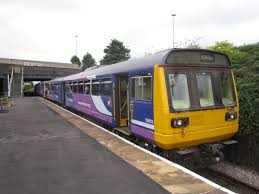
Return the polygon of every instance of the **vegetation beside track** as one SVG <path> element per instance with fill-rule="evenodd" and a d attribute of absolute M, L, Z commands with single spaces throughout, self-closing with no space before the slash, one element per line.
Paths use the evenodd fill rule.
<path fill-rule="evenodd" d="M 237 87 L 239 97 L 240 109 L 240 123 L 239 132 L 236 138 L 240 141 L 237 157 L 235 160 L 238 164 L 254 167 L 259 172 L 259 43 L 247 45 L 239 46 L 238 47 L 233 44 L 226 41 L 216 42 L 216 44 L 208 48 L 215 51 L 223 52 L 228 55 L 231 59 L 234 71 Z"/>

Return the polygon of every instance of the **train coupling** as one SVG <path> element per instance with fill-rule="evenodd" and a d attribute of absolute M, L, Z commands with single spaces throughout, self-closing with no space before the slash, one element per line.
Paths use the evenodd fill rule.
<path fill-rule="evenodd" d="M 211 163 L 218 163 L 224 160 L 224 151 L 226 148 L 227 147 L 231 147 L 229 146 L 234 145 L 238 143 L 237 141 L 233 140 L 226 140 L 228 141 L 223 141 L 218 143 L 210 144 L 206 144 L 202 145 L 200 150 L 202 154 L 201 153 L 201 158 L 206 158 L 207 162 L 209 159 Z"/>

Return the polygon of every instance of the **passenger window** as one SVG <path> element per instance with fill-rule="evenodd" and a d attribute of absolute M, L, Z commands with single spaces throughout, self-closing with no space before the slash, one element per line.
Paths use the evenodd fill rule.
<path fill-rule="evenodd" d="M 66 83 L 65 86 L 65 92 L 70 92 L 70 87 L 69 83 Z"/>
<path fill-rule="evenodd" d="M 101 82 L 101 95 L 104 96 L 111 96 L 112 92 L 112 85 L 111 78 L 104 78 L 106 79 L 102 79 Z"/>
<path fill-rule="evenodd" d="M 186 109 L 190 108 L 190 102 L 188 86 L 187 78 L 186 74 L 182 74 L 174 73 L 175 74 L 170 74 L 168 75 L 169 83 L 170 89 L 169 87 L 171 97 L 172 105 L 172 106 L 175 110 L 182 109 Z"/>
<path fill-rule="evenodd" d="M 56 85 L 54 83 L 52 86 L 51 84 L 52 90 L 53 91 L 55 91 L 55 87 Z"/>
<path fill-rule="evenodd" d="M 78 93 L 83 94 L 84 90 L 84 82 L 82 81 L 78 83 Z"/>
<path fill-rule="evenodd" d="M 151 101 L 152 99 L 152 76 L 140 76 L 136 77 L 132 77 L 131 80 L 131 98 L 137 100 Z"/>
<path fill-rule="evenodd" d="M 99 80 L 92 80 L 92 95 L 100 95 L 99 86 Z"/>
<path fill-rule="evenodd" d="M 73 85 L 73 92 L 76 93 L 77 93 L 77 89 L 78 91 L 77 86 L 77 82 L 74 82 Z"/>
<path fill-rule="evenodd" d="M 89 80 L 85 82 L 84 90 L 84 94 L 90 94 L 90 81 Z"/>
<path fill-rule="evenodd" d="M 73 83 L 71 83 L 69 84 L 70 88 L 70 92 L 73 92 Z"/>
<path fill-rule="evenodd" d="M 152 100 L 152 80 L 151 78 L 153 77 L 143 77 L 143 100 Z"/>
<path fill-rule="evenodd" d="M 215 104 L 214 101 L 213 90 L 212 88 L 211 75 L 208 73 L 197 73 L 196 75 L 198 90 L 200 102 L 201 107 L 215 106 L 213 105 Z"/>

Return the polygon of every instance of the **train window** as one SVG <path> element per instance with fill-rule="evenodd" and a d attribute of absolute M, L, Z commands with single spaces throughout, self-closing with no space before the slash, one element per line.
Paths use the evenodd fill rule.
<path fill-rule="evenodd" d="M 143 100 L 152 100 L 152 81 L 151 77 L 143 77 Z"/>
<path fill-rule="evenodd" d="M 197 83 L 199 96 L 200 102 L 200 106 L 203 107 L 213 106 L 215 105 L 214 100 L 212 85 L 211 76 L 209 73 L 197 73 L 196 76 Z"/>
<path fill-rule="evenodd" d="M 190 108 L 190 100 L 188 87 L 187 76 L 186 74 L 173 73 L 175 74 L 168 74 L 170 90 L 171 100 L 172 98 L 172 104 L 173 108 L 177 110 L 182 109 L 186 109 Z"/>
<path fill-rule="evenodd" d="M 54 91 L 56 90 L 56 85 L 54 84 L 51 85 L 51 90 Z"/>
<path fill-rule="evenodd" d="M 229 106 L 234 105 L 233 91 L 232 88 L 232 82 L 231 78 L 232 80 L 231 74 L 229 74 L 221 73 L 220 76 L 220 81 L 221 91 L 222 101 L 225 106 Z"/>
<path fill-rule="evenodd" d="M 78 93 L 83 94 L 84 90 L 84 83 L 85 82 L 81 81 L 79 82 L 78 83 Z"/>
<path fill-rule="evenodd" d="M 67 84 L 66 82 L 65 87 L 65 92 L 71 92 L 71 88 L 68 82 Z"/>
<path fill-rule="evenodd" d="M 99 80 L 92 80 L 92 93 L 90 94 L 95 95 L 100 95 L 99 86 Z"/>
<path fill-rule="evenodd" d="M 90 94 L 90 80 L 86 80 L 88 81 L 85 81 L 84 92 L 84 94 Z"/>
<path fill-rule="evenodd" d="M 104 96 L 111 96 L 112 87 L 111 78 L 105 78 L 101 80 L 101 95 Z"/>
<path fill-rule="evenodd" d="M 140 82 L 139 78 L 133 77 L 135 78 L 131 78 L 131 98 L 134 99 L 142 99 L 141 86 L 138 85 L 140 85 L 139 82 Z"/>
<path fill-rule="evenodd" d="M 73 85 L 73 92 L 76 93 L 77 93 L 78 89 L 78 87 L 77 82 L 74 82 Z"/>
<path fill-rule="evenodd" d="M 132 77 L 131 80 L 131 98 L 137 100 L 143 100 L 148 101 L 152 100 L 152 77 L 150 76 L 140 76 L 136 77 Z"/>
<path fill-rule="evenodd" d="M 70 92 L 73 92 L 73 83 L 71 83 L 69 84 L 70 88 Z"/>

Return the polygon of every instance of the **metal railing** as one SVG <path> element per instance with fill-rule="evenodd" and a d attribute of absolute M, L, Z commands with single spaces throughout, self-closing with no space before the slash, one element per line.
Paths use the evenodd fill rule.
<path fill-rule="evenodd" d="M 14 107 L 15 104 L 13 98 L 8 97 L 8 92 L 1 92 L 0 95 L 0 113 L 7 112 L 8 112 L 8 109 L 12 107 Z"/>
<path fill-rule="evenodd" d="M 8 92 L 0 92 L 0 98 L 7 97 L 8 97 Z"/>

